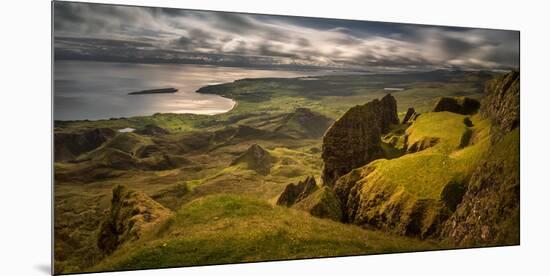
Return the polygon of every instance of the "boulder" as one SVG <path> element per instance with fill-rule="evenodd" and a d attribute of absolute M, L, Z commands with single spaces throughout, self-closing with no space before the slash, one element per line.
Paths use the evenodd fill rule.
<path fill-rule="evenodd" d="M 475 113 L 480 109 L 480 104 L 477 100 L 466 97 L 441 97 L 437 100 L 432 112 L 442 112 L 446 111 L 466 115 L 470 115 Z"/>
<path fill-rule="evenodd" d="M 349 110 L 330 127 L 325 134 L 323 140 L 322 156 L 324 163 L 323 174 L 322 178 L 325 185 L 332 186 L 338 178 L 354 169 L 365 165 L 371 161 L 383 157 L 383 151 L 381 145 L 381 134 L 389 130 L 391 124 L 398 124 L 397 112 L 395 99 L 389 93 L 381 101 L 376 99 L 366 104 L 354 107 Z"/>

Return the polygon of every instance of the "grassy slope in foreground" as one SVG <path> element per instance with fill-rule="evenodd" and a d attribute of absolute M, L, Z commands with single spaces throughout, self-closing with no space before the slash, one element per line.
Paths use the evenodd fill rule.
<path fill-rule="evenodd" d="M 122 248 L 97 266 L 91 271 L 199 265 L 320 257 L 424 250 L 435 249 L 436 245 L 432 243 L 365 230 L 353 225 L 346 225 L 329 220 L 315 218 L 306 213 L 292 209 L 274 206 L 262 201 L 237 196 L 215 195 L 201 198 L 187 204 L 171 219 L 150 233 L 140 241 Z"/>

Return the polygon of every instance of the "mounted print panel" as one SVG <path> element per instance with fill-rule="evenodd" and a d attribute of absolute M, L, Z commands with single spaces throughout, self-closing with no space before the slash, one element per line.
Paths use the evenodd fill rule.
<path fill-rule="evenodd" d="M 54 196 L 54 274 L 129 270 L 404 252 L 520 244 L 519 235 L 519 133 L 519 31 L 193 10 L 53 1 Z"/>

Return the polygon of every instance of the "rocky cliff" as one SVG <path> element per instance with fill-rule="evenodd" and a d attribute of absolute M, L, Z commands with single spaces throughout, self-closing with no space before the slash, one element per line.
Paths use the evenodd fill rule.
<path fill-rule="evenodd" d="M 520 159 L 519 140 L 519 72 L 512 72 L 497 79 L 488 82 L 485 88 L 485 95 L 480 109 L 483 116 L 490 119 L 493 124 L 492 133 L 492 147 L 484 162 L 475 170 L 469 181 L 465 195 L 456 210 L 443 227 L 442 238 L 449 241 L 458 246 L 479 246 L 490 245 L 519 244 Z"/>
<path fill-rule="evenodd" d="M 145 194 L 141 192 L 131 191 L 124 187 L 119 185 L 114 188 L 112 194 L 111 206 L 108 214 L 100 226 L 97 244 L 102 251 L 108 254 L 120 247 L 123 243 L 139 239 L 147 230 L 167 219 L 171 215 L 171 211 L 155 201 Z"/>
<path fill-rule="evenodd" d="M 484 92 L 484 98 L 481 103 L 480 113 L 483 116 L 490 119 L 495 127 L 498 137 L 510 131 L 519 126 L 520 98 L 519 93 L 520 79 L 519 72 L 514 71 L 498 78 L 487 82 Z"/>
<path fill-rule="evenodd" d="M 382 133 L 386 133 L 390 128 L 391 125 L 399 124 L 399 120 L 397 112 L 397 104 L 395 98 L 391 94 L 387 94 L 381 99 L 380 103 L 381 121 L 379 122 Z"/>
<path fill-rule="evenodd" d="M 323 148 L 323 158 L 325 162 L 325 178 L 331 185 L 342 211 L 342 221 L 372 227 L 397 234 L 425 238 L 440 238 L 458 246 L 473 246 L 507 244 L 518 244 L 519 238 L 519 76 L 514 72 L 487 83 L 485 97 L 481 103 L 467 98 L 440 98 L 433 112 L 429 112 L 404 127 L 410 143 L 405 155 L 392 159 L 376 159 L 378 139 L 383 130 L 382 122 L 388 123 L 381 114 L 381 104 L 374 101 L 365 105 L 352 108 L 327 131 Z M 416 113 L 410 108 L 407 117 L 412 117 Z M 481 116 L 477 115 L 477 110 L 481 110 Z"/>
<path fill-rule="evenodd" d="M 324 162 L 323 175 L 323 181 L 324 185 L 332 186 L 339 177 L 349 172 L 353 169 L 365 165 L 371 161 L 379 158 L 383 156 L 383 151 L 380 144 L 381 140 L 381 134 L 385 132 L 390 128 L 391 124 L 397 124 L 398 120 L 396 102 L 392 95 L 388 94 L 380 100 L 374 100 L 366 104 L 354 107 L 349 110 L 328 129 L 323 138 L 322 158 Z"/>

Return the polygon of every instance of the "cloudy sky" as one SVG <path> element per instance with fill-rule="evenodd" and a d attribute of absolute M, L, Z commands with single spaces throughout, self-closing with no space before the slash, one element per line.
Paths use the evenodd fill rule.
<path fill-rule="evenodd" d="M 366 70 L 426 70 L 447 68 L 454 69 L 510 69 L 519 67 L 519 32 L 509 31 L 373 22 L 215 12 L 60 2 L 55 2 L 54 15 L 55 59 L 69 59 L 144 62 L 161 62 L 283 68 L 334 68 Z"/>

